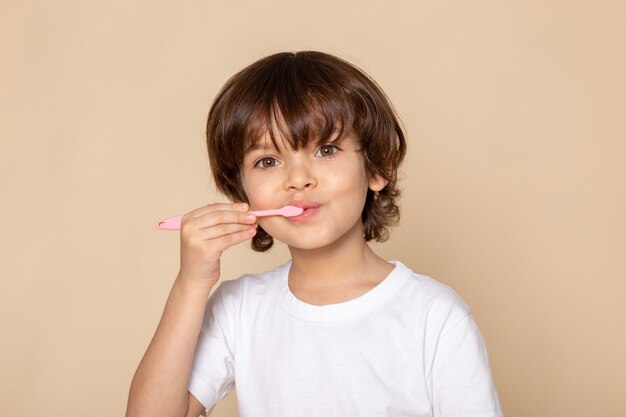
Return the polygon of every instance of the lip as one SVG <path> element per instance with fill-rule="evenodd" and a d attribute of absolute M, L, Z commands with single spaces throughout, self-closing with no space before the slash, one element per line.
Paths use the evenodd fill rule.
<path fill-rule="evenodd" d="M 292 217 L 288 217 L 287 220 L 293 223 L 304 223 L 308 221 L 316 215 L 322 205 L 316 202 L 307 200 L 291 201 L 288 205 L 299 207 L 304 209 L 303 213 L 297 216 Z"/>
<path fill-rule="evenodd" d="M 286 204 L 292 206 L 299 207 L 305 209 L 313 208 L 317 208 L 321 206 L 321 204 L 314 201 L 308 200 L 296 200 Z"/>

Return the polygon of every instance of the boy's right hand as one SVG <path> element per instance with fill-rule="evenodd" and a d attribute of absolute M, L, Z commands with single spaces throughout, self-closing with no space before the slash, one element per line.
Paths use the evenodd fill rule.
<path fill-rule="evenodd" d="M 220 256 L 228 248 L 251 238 L 256 234 L 257 223 L 254 215 L 248 213 L 249 207 L 247 203 L 214 203 L 194 210 L 182 216 L 180 233 L 181 255 L 181 264 L 178 278 L 187 284 L 210 290 L 220 280 Z"/>

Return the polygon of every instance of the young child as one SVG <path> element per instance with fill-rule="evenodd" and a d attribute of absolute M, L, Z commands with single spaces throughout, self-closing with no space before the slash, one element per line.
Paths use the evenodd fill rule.
<path fill-rule="evenodd" d="M 206 205 L 183 216 L 181 230 L 181 265 L 156 332 L 131 384 L 127 416 L 196 416 L 210 409 L 236 387 L 240 416 L 295 417 L 397 416 L 432 417 L 490 417 L 502 415 L 491 375 L 485 345 L 468 307 L 452 289 L 397 262 L 384 260 L 375 254 L 366 242 L 387 240 L 390 227 L 399 221 L 397 171 L 406 151 L 405 138 L 391 104 L 375 82 L 348 62 L 328 54 L 310 51 L 294 53 L 278 53 L 259 60 L 233 76 L 218 94 L 209 113 L 206 136 L 212 172 L 217 188 L 234 203 Z M 220 256 L 227 248 L 251 239 L 254 251 L 266 251 L 276 239 L 288 245 L 292 260 L 270 271 L 222 282 L 209 299 L 210 292 L 220 279 Z M 291 204 L 305 209 L 301 215 L 289 218 L 277 216 L 255 218 L 248 210 L 274 209 Z"/>

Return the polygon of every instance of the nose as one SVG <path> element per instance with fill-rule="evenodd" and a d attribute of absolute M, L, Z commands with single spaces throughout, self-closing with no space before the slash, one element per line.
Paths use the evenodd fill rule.
<path fill-rule="evenodd" d="M 301 160 L 296 163 L 293 163 L 289 170 L 285 183 L 285 190 L 303 190 L 313 188 L 316 186 L 317 182 L 315 175 L 309 166 Z"/>

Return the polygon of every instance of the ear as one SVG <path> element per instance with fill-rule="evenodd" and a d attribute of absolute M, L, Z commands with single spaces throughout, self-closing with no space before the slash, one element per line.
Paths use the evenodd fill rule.
<path fill-rule="evenodd" d="M 377 174 L 374 174 L 371 179 L 370 179 L 368 184 L 368 188 L 375 192 L 377 192 L 383 189 L 390 182 L 383 177 Z"/>

